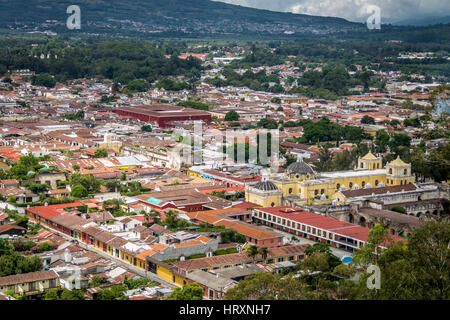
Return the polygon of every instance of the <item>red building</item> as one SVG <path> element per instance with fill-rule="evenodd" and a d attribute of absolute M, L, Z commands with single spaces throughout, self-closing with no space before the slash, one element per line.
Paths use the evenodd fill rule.
<path fill-rule="evenodd" d="M 208 112 L 184 107 L 165 104 L 159 104 L 155 105 L 148 105 L 128 107 L 121 107 L 114 111 L 119 115 L 131 117 L 147 122 L 156 122 L 161 127 L 167 127 L 169 122 L 180 121 L 191 121 L 196 120 L 211 121 L 211 116 Z"/>

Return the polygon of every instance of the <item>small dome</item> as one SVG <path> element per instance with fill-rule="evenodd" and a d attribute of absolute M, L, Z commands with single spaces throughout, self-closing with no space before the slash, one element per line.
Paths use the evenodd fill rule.
<path fill-rule="evenodd" d="M 253 188 L 264 191 L 271 191 L 278 190 L 278 189 L 274 183 L 270 181 L 261 181 L 259 182 L 253 186 Z"/>
<path fill-rule="evenodd" d="M 312 168 L 309 165 L 302 161 L 298 161 L 289 165 L 287 168 L 287 172 L 290 174 L 313 174 L 314 172 Z"/>

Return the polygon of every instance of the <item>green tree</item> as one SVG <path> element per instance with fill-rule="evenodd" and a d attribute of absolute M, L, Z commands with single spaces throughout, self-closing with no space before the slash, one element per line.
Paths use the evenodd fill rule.
<path fill-rule="evenodd" d="M 93 176 L 87 174 L 83 174 L 75 173 L 70 178 L 70 185 L 73 186 L 82 185 L 88 192 L 93 193 L 99 192 L 100 188 L 100 182 L 96 180 Z"/>
<path fill-rule="evenodd" d="M 24 186 L 31 191 L 37 194 L 45 193 L 50 188 L 47 184 L 43 184 L 28 182 L 29 183 L 25 183 Z"/>
<path fill-rule="evenodd" d="M 94 275 L 89 282 L 89 287 L 93 288 L 94 287 L 98 287 L 104 284 L 108 283 L 107 279 L 103 277 L 97 276 L 99 275 Z"/>
<path fill-rule="evenodd" d="M 258 251 L 258 252 L 261 256 L 263 260 L 264 261 L 265 261 L 269 253 L 269 251 L 267 247 L 261 247 Z"/>
<path fill-rule="evenodd" d="M 165 216 L 164 223 L 166 225 L 170 228 L 176 228 L 177 226 L 177 217 L 178 213 L 177 212 L 173 210 L 169 210 L 166 214 Z"/>
<path fill-rule="evenodd" d="M 335 256 L 332 252 L 330 244 L 322 243 L 316 243 L 312 246 L 310 246 L 305 249 L 305 254 L 307 255 L 311 255 L 316 252 L 324 253 L 325 254 L 327 258 L 327 262 L 329 266 L 329 271 L 333 270 L 334 268 L 342 263 L 339 258 Z"/>
<path fill-rule="evenodd" d="M 399 133 L 397 135 L 397 133 L 393 135 L 392 134 L 389 144 L 390 148 L 393 149 L 399 147 L 399 146 L 410 147 L 411 137 L 405 134 Z"/>
<path fill-rule="evenodd" d="M 175 288 L 172 293 L 168 295 L 167 300 L 202 300 L 204 292 L 202 288 L 197 284 L 197 283 L 193 282 L 183 286 L 183 288 Z"/>
<path fill-rule="evenodd" d="M 74 197 L 77 198 L 84 198 L 88 196 L 88 190 L 82 185 L 78 185 L 74 187 L 73 187 L 70 194 Z"/>
<path fill-rule="evenodd" d="M 122 284 L 123 285 L 116 285 L 106 289 L 100 290 L 97 295 L 97 300 L 126 300 L 127 298 L 124 293 L 124 291 L 126 291 L 128 287 L 126 285 Z"/>
<path fill-rule="evenodd" d="M 319 161 L 314 164 L 315 167 L 318 171 L 322 172 L 327 171 L 331 171 L 332 169 L 332 160 L 333 158 L 331 153 L 328 148 L 324 147 L 323 149 L 322 147 L 319 153 Z"/>
<path fill-rule="evenodd" d="M 51 75 L 44 73 L 42 73 L 38 75 L 33 77 L 32 82 L 33 85 L 40 86 L 44 86 L 48 88 L 52 88 L 56 85 L 56 81 Z"/>
<path fill-rule="evenodd" d="M 160 212 L 156 211 L 158 210 L 152 209 L 149 215 L 152 219 L 155 224 L 159 224 L 161 220 L 161 216 Z"/>
<path fill-rule="evenodd" d="M 246 250 L 248 256 L 254 260 L 255 260 L 256 257 L 259 253 L 257 246 L 251 245 L 247 250 L 247 252 Z"/>
<path fill-rule="evenodd" d="M 260 272 L 247 277 L 243 280 L 239 281 L 238 285 L 228 290 L 224 300 L 304 300 L 309 298 L 306 286 L 300 281 L 290 275 L 284 276 L 268 272 Z"/>
<path fill-rule="evenodd" d="M 312 272 L 316 271 L 325 272 L 329 271 L 330 270 L 330 266 L 328 262 L 328 257 L 326 253 L 318 251 L 315 251 L 309 256 L 301 262 L 301 268 L 304 270 Z"/>
<path fill-rule="evenodd" d="M 380 130 L 376 132 L 375 143 L 379 152 L 384 152 L 387 150 L 387 146 L 389 145 L 390 136 L 389 135 L 386 131 L 382 130 Z"/>
<path fill-rule="evenodd" d="M 367 115 L 366 115 L 362 117 L 361 122 L 363 124 L 375 124 L 375 119 Z"/>
<path fill-rule="evenodd" d="M 150 85 L 147 81 L 140 79 L 136 79 L 129 82 L 128 86 L 130 90 L 139 92 L 143 92 L 147 91 L 150 87 Z"/>
<path fill-rule="evenodd" d="M 353 263 L 358 264 L 365 264 L 367 265 L 372 263 L 376 264 L 378 258 L 381 252 L 380 247 L 382 245 L 388 240 L 388 231 L 383 225 L 379 224 L 375 224 L 375 226 L 369 231 L 368 235 L 368 239 L 365 245 L 359 250 L 356 253 L 353 260 Z"/>
<path fill-rule="evenodd" d="M 97 158 L 104 158 L 108 157 L 108 154 L 106 150 L 104 149 L 97 149 L 94 153 L 94 157 Z"/>
<path fill-rule="evenodd" d="M 227 121 L 238 121 L 239 119 L 239 115 L 236 111 L 232 110 L 228 112 L 227 113 L 225 116 L 224 120 Z"/>

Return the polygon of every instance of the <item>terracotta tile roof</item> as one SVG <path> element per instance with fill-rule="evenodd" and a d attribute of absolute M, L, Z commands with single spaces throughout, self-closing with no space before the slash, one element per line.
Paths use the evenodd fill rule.
<path fill-rule="evenodd" d="M 0 222 L 5 220 L 8 219 L 9 215 L 7 213 L 0 211 Z"/>
<path fill-rule="evenodd" d="M 122 246 L 129 242 L 128 241 L 124 239 L 119 237 L 115 237 L 107 242 L 107 244 L 113 247 L 117 248 Z"/>
<path fill-rule="evenodd" d="M 167 245 L 161 244 L 152 244 L 150 247 L 155 250 L 158 251 L 162 251 L 168 247 Z"/>
<path fill-rule="evenodd" d="M 65 227 L 70 228 L 88 223 L 89 221 L 76 215 L 69 213 L 63 213 L 50 219 L 53 222 Z"/>
<path fill-rule="evenodd" d="M 95 239 L 101 242 L 106 243 L 109 241 L 117 237 L 109 232 L 103 231 L 105 232 L 100 233 L 95 236 Z"/>
<path fill-rule="evenodd" d="M 269 248 L 268 250 L 269 252 L 268 257 L 279 257 L 297 255 L 304 254 L 304 250 L 311 245 L 307 244 L 298 244 L 296 245 L 289 245 L 278 247 Z"/>
<path fill-rule="evenodd" d="M 82 205 L 82 202 L 76 201 L 77 202 L 70 203 L 53 205 L 45 206 L 40 206 L 27 208 L 25 209 L 26 211 L 37 215 L 45 219 L 49 219 L 56 216 L 61 214 L 65 211 L 61 210 L 62 209 L 69 207 L 74 207 Z"/>
<path fill-rule="evenodd" d="M 55 279 L 59 278 L 55 271 L 49 270 L 51 271 L 41 271 L 22 274 L 6 276 L 4 277 L 0 277 L 0 286 L 6 286 L 24 283 L 26 283 L 45 280 Z"/>
<path fill-rule="evenodd" d="M 232 221 L 222 220 L 215 225 L 221 225 L 234 230 L 239 233 L 247 237 L 251 237 L 251 238 L 260 240 L 267 239 L 282 237 L 282 235 L 278 233 L 270 231 L 264 228 L 253 225 L 248 224 L 244 222 L 238 221 Z"/>
<path fill-rule="evenodd" d="M 203 242 L 195 239 L 182 243 L 174 244 L 174 247 L 177 248 L 187 247 L 190 246 L 199 245 L 203 244 Z"/>
<path fill-rule="evenodd" d="M 201 236 L 196 239 L 197 240 L 198 240 L 204 243 L 206 243 L 212 240 L 212 239 L 205 236 Z"/>
<path fill-rule="evenodd" d="M 4 226 L 0 226 L 0 234 L 8 231 L 13 229 L 25 231 L 28 230 L 20 226 L 14 225 L 2 225 Z"/>
<path fill-rule="evenodd" d="M 349 198 L 356 197 L 365 196 L 369 196 L 373 194 L 377 195 L 378 194 L 385 194 L 389 192 L 392 193 L 396 192 L 413 191 L 417 189 L 417 188 L 414 184 L 410 183 L 411 184 L 393 186 L 383 187 L 368 188 L 364 189 L 349 190 L 341 191 L 341 192 L 344 196 Z"/>
<path fill-rule="evenodd" d="M 180 261 L 173 262 L 172 265 L 180 269 L 189 270 L 208 268 L 216 266 L 227 265 L 231 265 L 239 263 L 247 263 L 251 261 L 251 258 L 247 254 L 243 253 L 234 253 L 236 254 L 231 254 L 216 256 Z"/>
<path fill-rule="evenodd" d="M 135 256 L 138 259 L 142 260 L 146 261 L 145 260 L 147 256 L 151 256 L 155 254 L 156 253 L 158 252 L 151 250 L 146 250 L 144 251 L 143 251 Z"/>
<path fill-rule="evenodd" d="M 257 207 L 261 207 L 260 205 L 250 202 L 243 202 L 235 205 L 233 205 L 233 208 L 237 208 L 246 210 Z"/>

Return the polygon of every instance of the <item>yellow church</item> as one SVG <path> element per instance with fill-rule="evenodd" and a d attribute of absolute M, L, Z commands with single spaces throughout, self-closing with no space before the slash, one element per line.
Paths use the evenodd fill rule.
<path fill-rule="evenodd" d="M 416 182 L 411 172 L 411 165 L 404 162 L 398 157 L 394 160 L 386 164 L 385 168 L 382 167 L 382 159 L 377 157 L 370 152 L 363 157 L 358 158 L 358 163 L 354 170 L 316 173 L 307 163 L 300 161 L 289 165 L 285 173 L 280 176 L 265 177 L 257 184 L 246 187 L 246 201 L 255 203 L 264 207 L 287 205 L 324 205 L 338 202 L 343 200 L 338 199 L 340 191 L 349 190 L 354 190 L 362 188 L 373 188 L 400 185 Z"/>

